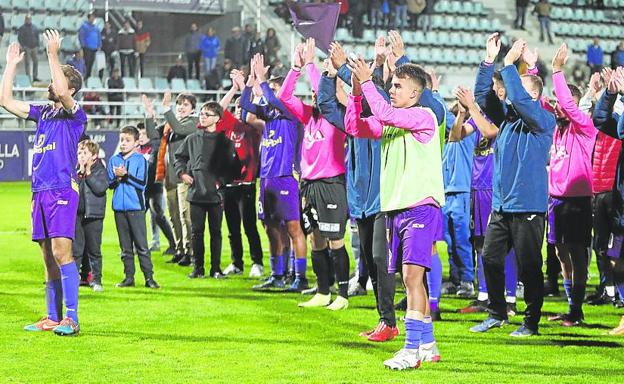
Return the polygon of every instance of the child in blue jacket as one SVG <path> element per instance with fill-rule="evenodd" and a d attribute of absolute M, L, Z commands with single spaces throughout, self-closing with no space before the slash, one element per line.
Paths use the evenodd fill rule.
<path fill-rule="evenodd" d="M 138 145 L 139 133 L 138 128 L 131 126 L 126 126 L 120 130 L 120 152 L 109 159 L 108 172 L 109 187 L 114 190 L 112 203 L 122 256 L 125 278 L 117 287 L 130 287 L 135 285 L 134 278 L 135 269 L 134 260 L 134 249 L 137 250 L 140 266 L 145 278 L 145 287 L 155 289 L 160 287 L 153 279 L 153 268 L 150 253 L 147 242 L 147 234 L 145 216 L 145 205 L 144 192 L 147 180 L 147 174 L 148 164 L 144 157 L 135 151 Z"/>

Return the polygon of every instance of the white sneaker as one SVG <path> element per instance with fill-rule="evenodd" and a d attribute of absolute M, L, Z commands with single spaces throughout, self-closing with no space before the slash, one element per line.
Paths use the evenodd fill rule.
<path fill-rule="evenodd" d="M 403 348 L 396 353 L 393 358 L 384 361 L 384 366 L 390 369 L 397 370 L 414 369 L 420 367 L 421 361 L 418 349 L 411 350 Z"/>
<path fill-rule="evenodd" d="M 355 282 L 355 283 L 352 287 L 350 283 L 349 285 L 348 292 L 348 296 L 350 297 L 367 295 L 367 293 L 366 289 L 361 286 L 358 282 Z"/>
<path fill-rule="evenodd" d="M 434 340 L 434 342 L 427 344 L 421 344 L 419 348 L 419 354 L 422 362 L 430 362 L 435 363 L 441 360 L 439 351 L 437 345 Z"/>
<path fill-rule="evenodd" d="M 260 278 L 262 277 L 264 273 L 264 269 L 262 265 L 256 264 L 254 263 L 251 267 L 249 274 L 249 277 L 252 278 Z"/>
<path fill-rule="evenodd" d="M 243 273 L 243 271 L 234 265 L 232 264 L 228 265 L 223 272 L 224 275 L 239 275 Z"/>
<path fill-rule="evenodd" d="M 301 307 L 325 307 L 329 305 L 331 300 L 331 295 L 329 294 L 325 295 L 316 293 L 310 300 L 306 302 L 299 303 L 298 306 Z"/>
<path fill-rule="evenodd" d="M 93 283 L 91 286 L 93 291 L 96 292 L 102 292 L 103 290 L 103 286 L 101 284 Z"/>
<path fill-rule="evenodd" d="M 333 311 L 343 310 L 348 308 L 349 303 L 348 299 L 345 298 L 341 296 L 337 296 L 335 300 L 328 306 L 326 308 Z"/>

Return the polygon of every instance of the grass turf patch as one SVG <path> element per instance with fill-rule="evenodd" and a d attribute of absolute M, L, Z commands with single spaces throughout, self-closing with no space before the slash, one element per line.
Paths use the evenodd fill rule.
<path fill-rule="evenodd" d="M 351 298 L 349 310 L 335 313 L 324 309 L 300 309 L 295 304 L 306 298 L 298 294 L 258 293 L 249 288 L 258 282 L 243 275 L 223 280 L 189 280 L 186 276 L 191 269 L 165 263 L 167 257 L 153 252 L 155 278 L 163 287 L 155 292 L 142 287 L 142 277 L 137 267 L 137 288 L 119 289 L 113 286 L 124 278 L 112 212 L 106 217 L 103 241 L 103 293 L 95 293 L 87 288 L 80 288 L 79 315 L 83 334 L 75 338 L 62 338 L 49 333 L 26 333 L 21 327 L 45 314 L 43 266 L 38 246 L 30 241 L 30 195 L 28 183 L 2 183 L 0 187 L 2 215 L 0 221 L 0 313 L 4 316 L 0 328 L 0 383 L 41 383 L 79 381 L 94 383 L 387 383 L 421 382 L 425 383 L 620 382 L 624 379 L 624 338 L 607 336 L 607 330 L 616 326 L 623 311 L 607 306 L 597 307 L 585 306 L 586 327 L 566 329 L 542 320 L 539 337 L 517 340 L 507 335 L 521 323 L 520 315 L 511 319 L 512 325 L 483 334 L 471 334 L 467 329 L 484 318 L 483 314 L 461 315 L 454 312 L 468 302 L 444 296 L 441 302 L 443 321 L 435 324 L 435 333 L 443 360 L 436 365 L 426 364 L 416 371 L 396 372 L 385 370 L 381 362 L 402 347 L 404 328 L 400 322 L 401 336 L 389 343 L 373 344 L 358 336 L 358 332 L 375 327 L 377 320 L 372 292 L 366 296 Z M 565 311 L 566 305 L 562 298 L 546 299 L 543 311 L 550 313 Z M 222 267 L 227 265 L 230 254 L 225 223 Z M 262 234 L 264 253 L 269 254 L 266 236 Z M 592 265 L 593 284 L 598 273 Z M 250 261 L 247 253 L 244 260 L 248 269 Z M 525 308 L 520 299 L 519 309 Z"/>

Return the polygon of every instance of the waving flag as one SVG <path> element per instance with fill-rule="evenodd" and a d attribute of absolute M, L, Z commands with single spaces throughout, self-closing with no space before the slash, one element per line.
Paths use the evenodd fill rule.
<path fill-rule="evenodd" d="M 287 3 L 295 29 L 303 36 L 307 38 L 311 37 L 315 39 L 317 47 L 327 54 L 328 54 L 330 44 L 333 40 L 337 25 L 341 3 L 326 3 L 310 4 L 296 3 L 289 0 Z"/>

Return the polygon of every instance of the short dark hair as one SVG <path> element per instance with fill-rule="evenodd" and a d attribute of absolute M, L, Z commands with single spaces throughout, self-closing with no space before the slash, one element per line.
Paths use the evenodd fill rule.
<path fill-rule="evenodd" d="M 430 89 L 432 88 L 432 78 L 430 74 L 426 72 L 425 73 L 425 86 Z"/>
<path fill-rule="evenodd" d="M 137 122 L 137 126 L 136 128 L 140 130 L 146 129 L 145 124 L 143 122 L 139 122 L 138 124 Z"/>
<path fill-rule="evenodd" d="M 500 72 L 501 71 L 495 71 L 492 77 L 493 77 L 493 79 L 498 81 L 503 82 L 502 76 Z"/>
<path fill-rule="evenodd" d="M 282 86 L 285 79 L 283 76 L 277 76 L 269 78 L 268 83 L 277 83 L 280 87 Z"/>
<path fill-rule="evenodd" d="M 180 93 L 176 98 L 176 105 L 183 101 L 183 100 L 187 100 L 192 106 L 194 110 L 196 106 L 196 99 L 194 95 L 190 93 Z"/>
<path fill-rule="evenodd" d="M 203 103 L 199 111 L 206 109 L 210 111 L 218 114 L 220 118 L 222 117 L 224 112 L 223 108 L 219 103 L 214 101 Z"/>
<path fill-rule="evenodd" d="M 580 100 L 582 97 L 583 96 L 581 91 L 578 86 L 568 83 L 568 87 L 574 99 Z"/>
<path fill-rule="evenodd" d="M 422 87 L 425 88 L 426 86 L 426 72 L 420 66 L 409 63 L 398 66 L 395 71 L 394 74 L 397 78 L 402 79 L 408 78 L 414 81 Z"/>
<path fill-rule="evenodd" d="M 531 82 L 533 87 L 538 89 L 538 98 L 541 97 L 543 90 L 543 84 L 542 80 L 539 76 L 526 74 L 521 77 L 523 77 L 528 78 Z"/>
<path fill-rule="evenodd" d="M 75 90 L 72 95 L 76 94 L 82 87 L 83 79 L 81 73 L 71 65 L 61 65 L 61 70 L 62 68 L 63 73 L 67 80 L 69 89 L 73 88 Z"/>
<path fill-rule="evenodd" d="M 128 125 L 121 128 L 120 133 L 121 134 L 128 134 L 133 136 L 135 140 L 138 140 L 139 138 L 139 133 L 138 129 L 134 126 Z"/>

